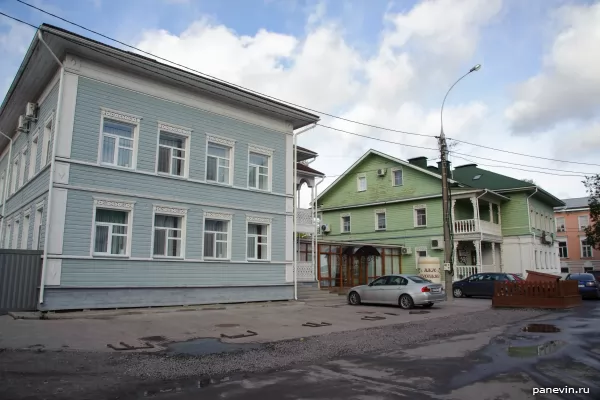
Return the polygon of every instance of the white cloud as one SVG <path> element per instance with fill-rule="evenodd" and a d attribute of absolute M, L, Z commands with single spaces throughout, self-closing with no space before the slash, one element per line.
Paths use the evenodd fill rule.
<path fill-rule="evenodd" d="M 551 49 L 545 60 L 544 70 L 518 87 L 515 101 L 506 111 L 506 116 L 515 132 L 523 134 L 550 129 L 559 123 L 572 120 L 587 120 L 597 116 L 600 105 L 600 74 L 597 69 L 600 64 L 600 3 L 587 6 L 581 5 L 562 8 L 558 14 L 559 20 L 559 31 L 555 38 Z"/>

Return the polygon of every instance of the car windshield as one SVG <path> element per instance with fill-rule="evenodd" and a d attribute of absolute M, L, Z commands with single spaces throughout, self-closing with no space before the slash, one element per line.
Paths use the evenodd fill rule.
<path fill-rule="evenodd" d="M 416 283 L 432 283 L 432 282 L 419 276 L 410 276 L 407 278 Z"/>
<path fill-rule="evenodd" d="M 591 274 L 574 274 L 569 276 L 569 280 L 587 281 L 591 281 L 595 280 L 594 276 Z"/>

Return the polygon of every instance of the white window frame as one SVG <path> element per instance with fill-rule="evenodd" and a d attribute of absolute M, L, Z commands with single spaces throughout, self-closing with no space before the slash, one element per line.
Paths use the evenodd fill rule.
<path fill-rule="evenodd" d="M 404 181 L 403 170 L 401 167 L 391 168 L 391 180 L 392 186 L 396 187 L 403 186 Z M 400 184 L 396 184 L 395 179 L 395 174 L 396 172 L 400 172 L 401 174 L 401 182 Z"/>
<path fill-rule="evenodd" d="M 344 214 L 340 214 L 340 233 L 344 234 L 347 233 L 351 233 L 352 221 L 351 214 L 349 213 L 342 213 Z M 344 218 L 347 218 L 345 217 L 349 218 L 349 230 L 347 231 L 344 230 Z"/>
<path fill-rule="evenodd" d="M 32 250 L 39 250 L 40 247 L 39 244 L 41 233 L 41 229 L 43 225 L 44 209 L 45 205 L 44 202 L 39 202 L 41 203 L 36 204 L 35 211 L 34 225 L 34 229 L 32 241 Z M 37 219 L 39 215 L 39 220 Z M 95 214 L 94 219 L 95 221 Z"/>
<path fill-rule="evenodd" d="M 154 205 L 152 218 L 151 253 L 151 258 L 162 259 L 185 259 L 186 242 L 187 232 L 187 216 L 188 208 L 175 207 L 166 205 Z M 179 217 L 181 218 L 181 228 L 179 229 L 181 232 L 181 253 L 179 256 L 159 255 L 154 255 L 154 239 L 156 227 L 155 224 L 155 215 L 163 215 Z M 171 228 L 160 228 L 167 230 Z M 167 244 L 168 242 L 168 234 L 167 236 Z"/>
<path fill-rule="evenodd" d="M 566 238 L 559 238 L 558 240 L 557 238 L 558 244 L 558 252 L 559 258 L 569 258 L 568 241 L 568 239 Z M 561 247 L 560 245 L 561 243 L 565 243 L 564 248 L 566 251 L 566 256 L 563 257 L 559 254 L 561 254 Z"/>
<path fill-rule="evenodd" d="M 166 123 L 158 121 L 157 146 L 155 169 L 155 173 L 158 175 L 170 177 L 188 179 L 189 177 L 189 169 L 191 157 L 190 154 L 192 129 L 183 126 Z M 172 168 L 173 151 L 172 147 L 160 144 L 160 136 L 162 132 L 169 134 L 178 136 L 185 139 L 183 151 L 185 152 L 184 163 L 184 168 L 183 175 L 177 175 L 172 173 L 172 171 L 168 173 L 158 171 L 160 146 L 170 149 L 170 159 L 169 168 Z"/>
<path fill-rule="evenodd" d="M 376 209 L 375 212 L 375 230 L 378 231 L 385 231 L 387 228 L 387 216 L 386 209 Z M 386 225 L 382 228 L 379 227 L 379 215 L 380 215 L 383 214 L 384 218 L 384 225 Z"/>
<path fill-rule="evenodd" d="M 419 205 L 414 205 L 413 208 L 413 223 L 415 228 L 426 228 L 428 225 L 428 220 L 427 207 L 424 203 Z M 425 211 L 425 224 L 423 225 L 419 225 L 418 222 L 417 211 L 424 209 Z"/>
<path fill-rule="evenodd" d="M 52 140 L 54 128 L 54 111 L 49 117 L 45 119 L 42 129 L 43 129 L 42 138 L 43 138 L 42 147 L 41 161 L 40 166 L 40 170 L 50 163 L 51 154 L 48 158 L 48 152 L 52 150 L 50 144 Z M 47 128 L 50 123 L 50 129 Z"/>
<path fill-rule="evenodd" d="M 248 189 L 249 189 L 267 192 L 272 192 L 272 161 L 274 150 L 261 146 L 250 144 L 248 150 L 248 168 L 247 185 Z M 263 189 L 259 188 L 259 176 L 261 175 L 259 171 L 259 166 L 256 165 L 256 187 L 250 186 L 250 167 L 254 165 L 250 163 L 250 158 L 252 153 L 259 155 L 265 156 L 268 158 L 267 169 L 267 188 Z"/>
<path fill-rule="evenodd" d="M 0 175 L 0 204 L 2 204 L 4 203 L 4 199 L 6 188 L 7 181 L 6 180 L 6 171 L 3 171 Z"/>
<path fill-rule="evenodd" d="M 131 255 L 131 250 L 133 234 L 132 230 L 133 222 L 135 201 L 99 198 L 94 198 L 94 202 L 92 216 L 91 232 L 90 255 L 94 257 L 121 258 L 129 258 Z M 127 212 L 128 219 L 127 226 L 127 237 L 126 250 L 125 254 L 96 253 L 94 250 L 95 246 L 96 224 L 95 217 L 96 219 L 96 212 L 97 208 Z M 109 243 L 111 243 L 110 238 L 110 234 L 109 237 Z"/>
<path fill-rule="evenodd" d="M 20 160 L 20 155 L 15 156 L 12 161 L 11 179 L 9 191 L 9 195 L 13 195 L 19 189 L 18 182 L 18 176 Z"/>
<path fill-rule="evenodd" d="M 587 215 L 581 215 L 577 217 L 578 219 L 578 229 L 579 231 L 583 231 L 582 227 L 588 227 L 589 225 L 589 216 Z M 585 218 L 586 223 L 584 224 L 582 224 L 581 219 L 584 218 Z"/>
<path fill-rule="evenodd" d="M 20 244 L 18 240 L 19 238 L 20 226 L 20 216 L 19 216 L 14 219 L 12 228 L 11 237 L 11 248 L 14 249 L 18 249 L 19 244 Z"/>
<path fill-rule="evenodd" d="M 271 253 L 272 219 L 266 217 L 254 216 L 246 215 L 246 240 L 245 245 L 246 261 L 253 262 L 271 262 Z M 248 244 L 248 240 L 251 236 L 256 238 L 260 235 L 250 235 L 248 228 L 249 224 L 264 225 L 267 227 L 266 239 L 266 245 L 267 249 L 266 254 L 266 258 L 252 258 L 248 257 L 248 252 L 247 248 Z M 255 254 L 258 254 L 258 241 L 255 241 Z M 259 236 L 265 236 L 264 234 Z"/>
<path fill-rule="evenodd" d="M 590 245 L 586 245 L 584 246 L 583 241 L 587 240 L 587 237 L 585 236 L 581 236 L 579 237 L 580 249 L 580 255 L 582 259 L 584 258 L 586 259 L 595 257 L 594 256 L 594 250 L 592 246 Z M 588 247 L 589 247 L 590 251 L 590 256 L 588 257 L 584 256 L 584 247 Z"/>
<path fill-rule="evenodd" d="M 205 174 L 204 178 L 206 182 L 227 186 L 233 186 L 234 177 L 235 155 L 235 145 L 236 141 L 231 139 L 226 138 L 214 135 L 207 135 L 206 145 L 205 152 Z M 208 180 L 208 161 L 209 157 L 208 151 L 209 144 L 213 144 L 218 146 L 227 147 L 229 148 L 229 176 L 228 183 L 222 183 L 217 180 Z M 217 162 L 217 175 L 218 177 L 219 162 Z M 218 156 L 217 159 L 221 159 Z M 212 157 L 216 156 L 209 156 Z"/>
<path fill-rule="evenodd" d="M 357 175 L 357 192 L 362 192 L 366 191 L 368 186 L 366 174 L 362 173 Z M 364 188 L 365 189 L 361 188 L 361 180 L 364 179 Z"/>
<path fill-rule="evenodd" d="M 30 209 L 27 209 L 23 214 L 23 223 L 21 228 L 22 232 L 21 236 L 20 247 L 22 249 L 28 249 L 28 239 L 31 222 L 30 213 L 31 215 Z M 25 221 L 27 221 L 27 224 L 25 224 Z"/>
<path fill-rule="evenodd" d="M 420 259 L 422 257 L 428 257 L 428 250 L 427 246 L 417 246 L 414 248 L 415 260 L 416 265 L 415 263 L 416 268 L 418 268 Z M 419 252 L 425 252 L 425 255 L 423 256 L 420 255 Z"/>
<path fill-rule="evenodd" d="M 202 227 L 202 254 L 203 260 L 218 261 L 230 261 L 232 252 L 232 232 L 233 214 L 229 213 L 221 212 L 214 212 L 206 211 L 203 216 Z M 205 225 L 206 220 L 219 220 L 228 222 L 227 227 L 227 258 L 207 257 L 204 254 L 204 248 L 205 236 L 206 232 Z M 215 250 L 214 254 L 216 254 L 216 237 L 215 240 Z M 222 231 L 217 233 L 223 233 Z M 246 243 L 243 244 L 246 246 Z"/>
<path fill-rule="evenodd" d="M 19 178 L 19 187 L 23 187 L 26 182 L 28 182 L 24 179 L 27 177 L 26 172 L 27 163 L 28 155 L 28 146 L 26 145 L 21 149 L 20 156 L 19 154 L 20 158 L 19 165 L 20 163 Z"/>
<path fill-rule="evenodd" d="M 5 227 L 4 231 L 3 244 L 4 248 L 9 249 L 10 247 L 10 242 L 12 234 L 12 220 L 9 219 L 4 222 L 4 227 Z"/>
<path fill-rule="evenodd" d="M 34 176 L 36 172 L 37 162 L 37 158 L 39 139 L 39 127 L 32 138 L 31 143 L 29 155 L 29 160 L 28 181 Z"/>
<path fill-rule="evenodd" d="M 566 218 L 564 217 L 557 217 L 555 218 L 556 232 L 566 232 Z M 564 221 L 562 222 L 564 223 L 560 224 L 560 220 Z"/>
<path fill-rule="evenodd" d="M 101 113 L 99 135 L 97 165 L 115 168 L 129 170 L 136 170 L 137 166 L 137 162 L 141 117 L 119 111 L 101 108 Z M 131 166 L 127 167 L 118 165 L 118 161 L 119 136 L 104 133 L 104 124 L 105 120 L 114 121 L 118 123 L 124 123 L 133 126 L 133 138 L 129 139 L 133 141 Z M 102 159 L 103 139 L 105 135 L 116 138 L 113 163 L 103 162 Z"/>

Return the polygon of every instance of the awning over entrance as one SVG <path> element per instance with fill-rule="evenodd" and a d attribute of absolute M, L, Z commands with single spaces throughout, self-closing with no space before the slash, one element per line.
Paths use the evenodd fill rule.
<path fill-rule="evenodd" d="M 344 247 L 342 251 L 342 255 L 351 256 L 367 257 L 372 256 L 377 256 L 377 257 L 381 256 L 380 252 L 374 247 L 369 245 L 365 245 L 358 248 L 354 246 L 348 246 Z"/>

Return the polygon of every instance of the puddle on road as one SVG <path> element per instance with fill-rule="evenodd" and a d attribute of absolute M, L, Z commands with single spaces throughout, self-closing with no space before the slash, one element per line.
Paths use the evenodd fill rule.
<path fill-rule="evenodd" d="M 559 340 L 552 340 L 544 343 L 540 345 L 526 346 L 510 346 L 507 348 L 507 352 L 510 357 L 526 358 L 531 357 L 537 357 L 552 354 L 559 350 L 567 344 L 567 342 Z"/>
<path fill-rule="evenodd" d="M 233 352 L 252 349 L 261 347 L 261 344 L 251 343 L 226 343 L 214 338 L 201 338 L 183 342 L 170 343 L 167 347 L 167 352 L 172 353 L 191 355 L 202 355 L 222 353 L 229 352 Z"/>
<path fill-rule="evenodd" d="M 530 324 L 525 327 L 522 330 L 526 332 L 545 333 L 556 333 L 561 331 L 559 328 L 554 325 L 550 324 Z"/>

